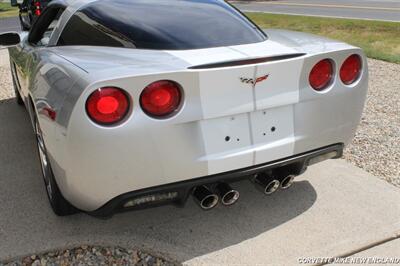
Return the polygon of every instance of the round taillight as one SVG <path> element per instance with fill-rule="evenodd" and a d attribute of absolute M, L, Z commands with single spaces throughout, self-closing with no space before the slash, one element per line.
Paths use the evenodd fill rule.
<path fill-rule="evenodd" d="M 346 59 L 342 65 L 340 69 L 340 77 L 343 83 L 347 85 L 349 85 L 353 83 L 359 78 L 361 71 L 361 59 L 359 55 L 355 54 L 353 54 Z"/>
<path fill-rule="evenodd" d="M 113 87 L 105 87 L 97 90 L 92 93 L 87 100 L 86 105 L 86 110 L 89 117 L 95 122 L 99 124 L 106 125 L 110 125 L 115 124 L 121 121 L 125 118 L 129 111 L 130 103 L 129 98 L 126 93 L 121 89 Z"/>
<path fill-rule="evenodd" d="M 319 61 L 312 69 L 309 76 L 309 82 L 312 88 L 318 91 L 320 91 L 324 89 L 330 85 L 333 77 L 333 67 L 331 61 L 332 60 L 326 59 Z"/>
<path fill-rule="evenodd" d="M 181 92 L 180 87 L 176 82 L 165 80 L 153 82 L 145 88 L 141 94 L 140 98 L 140 102 L 141 106 L 145 113 L 152 117 L 159 118 L 167 117 L 174 113 L 179 109 L 181 102 Z"/>

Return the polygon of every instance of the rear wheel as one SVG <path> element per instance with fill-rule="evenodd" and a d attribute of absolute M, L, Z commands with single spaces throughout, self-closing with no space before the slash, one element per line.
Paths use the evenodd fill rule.
<path fill-rule="evenodd" d="M 21 30 L 24 31 L 29 31 L 29 29 L 24 23 L 22 19 L 21 14 L 19 16 Z"/>
<path fill-rule="evenodd" d="M 20 94 L 15 85 L 14 83 L 14 89 L 16 97 L 16 100 L 17 104 L 22 106 L 24 103 L 22 98 Z"/>
<path fill-rule="evenodd" d="M 38 150 L 41 167 L 46 190 L 50 204 L 55 214 L 59 216 L 64 216 L 73 214 L 77 212 L 77 209 L 72 206 L 63 196 L 60 191 L 56 182 L 54 176 L 47 153 L 43 139 L 42 130 L 41 132 L 40 125 L 35 117 L 35 130 Z"/>

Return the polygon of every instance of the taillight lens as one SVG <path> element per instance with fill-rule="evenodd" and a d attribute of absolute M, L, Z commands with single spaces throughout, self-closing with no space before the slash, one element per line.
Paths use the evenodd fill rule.
<path fill-rule="evenodd" d="M 115 124 L 121 121 L 125 118 L 129 111 L 130 103 L 129 98 L 125 92 L 121 89 L 113 87 L 105 87 L 97 90 L 92 93 L 87 100 L 86 105 L 86 110 L 89 117 L 95 122 L 99 124 L 106 125 L 110 125 Z"/>
<path fill-rule="evenodd" d="M 340 71 L 340 77 L 343 83 L 347 85 L 349 85 L 353 83 L 359 78 L 361 71 L 361 59 L 359 55 L 353 54 L 346 59 L 342 65 Z"/>
<path fill-rule="evenodd" d="M 152 83 L 145 88 L 141 94 L 140 98 L 140 102 L 141 106 L 145 113 L 152 117 L 159 118 L 167 117 L 174 113 L 179 109 L 181 102 L 181 92 L 180 87 L 176 82 L 165 80 Z"/>
<path fill-rule="evenodd" d="M 309 76 L 309 82 L 313 89 L 320 91 L 324 89 L 330 85 L 333 77 L 333 66 L 330 59 L 325 59 L 320 61 L 312 68 L 312 69 Z"/>
<path fill-rule="evenodd" d="M 38 1 L 34 3 L 34 5 L 36 8 L 34 12 L 36 16 L 40 16 L 41 14 L 41 6 L 40 1 L 39 3 Z"/>

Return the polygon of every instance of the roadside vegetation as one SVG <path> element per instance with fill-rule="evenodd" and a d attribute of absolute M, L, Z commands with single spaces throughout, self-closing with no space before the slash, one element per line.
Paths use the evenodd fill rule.
<path fill-rule="evenodd" d="M 343 41 L 362 48 L 368 57 L 395 63 L 400 63 L 400 23 L 392 22 L 361 20 L 314 17 L 257 13 L 245 13 L 257 24 L 262 28 L 279 28 L 291 30 L 300 31 L 316 34 Z"/>
<path fill-rule="evenodd" d="M 18 15 L 18 8 L 14 7 L 11 6 L 10 2 L 0 2 L 0 18 L 5 17 L 13 17 Z"/>

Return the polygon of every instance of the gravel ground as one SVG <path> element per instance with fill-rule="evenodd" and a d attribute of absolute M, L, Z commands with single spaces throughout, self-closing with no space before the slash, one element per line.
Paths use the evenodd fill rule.
<path fill-rule="evenodd" d="M 400 85 L 400 64 L 396 64 L 370 59 L 369 62 L 370 83 L 366 106 L 354 140 L 347 148 L 344 155 L 345 159 L 378 177 L 382 178 L 395 185 L 400 187 Z"/>
<path fill-rule="evenodd" d="M 121 248 L 111 248 L 82 246 L 77 248 L 56 252 L 51 252 L 41 255 L 33 255 L 29 257 L 22 258 L 21 260 L 4 264 L 0 263 L 0 266 L 11 266 L 30 265 L 34 266 L 49 265 L 74 265 L 78 266 L 89 265 L 130 265 L 167 266 L 178 265 L 178 264 L 162 259 L 158 258 L 136 250 L 128 250 Z"/>
<path fill-rule="evenodd" d="M 2 67 L 1 63 L 0 65 L 0 104 L 6 100 L 15 97 L 14 94 L 12 84 L 10 71 L 8 68 Z M 0 60 L 1 62 L 1 58 Z"/>

